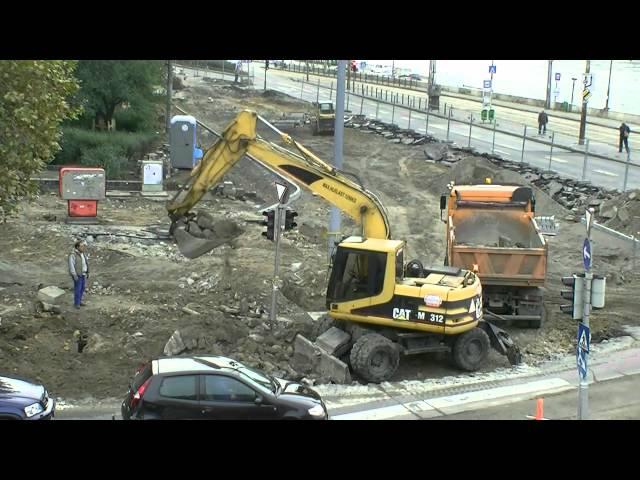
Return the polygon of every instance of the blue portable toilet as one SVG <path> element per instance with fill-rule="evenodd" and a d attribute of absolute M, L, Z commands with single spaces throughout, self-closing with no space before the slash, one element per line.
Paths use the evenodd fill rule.
<path fill-rule="evenodd" d="M 196 120 L 193 116 L 185 115 L 177 115 L 171 118 L 170 127 L 170 157 L 172 167 L 178 169 L 192 169 L 202 157 L 202 151 L 196 147 L 196 128 L 197 124 Z"/>

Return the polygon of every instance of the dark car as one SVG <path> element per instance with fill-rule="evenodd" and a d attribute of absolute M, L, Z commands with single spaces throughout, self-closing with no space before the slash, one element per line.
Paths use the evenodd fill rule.
<path fill-rule="evenodd" d="M 49 397 L 49 394 L 44 386 L 19 377 L 11 376 L 0 376 L 0 420 L 48 420 L 53 418 L 55 413 L 55 400 Z"/>
<path fill-rule="evenodd" d="M 165 357 L 153 360 L 138 370 L 131 384 L 127 395 L 122 404 L 121 411 L 123 419 L 190 419 L 199 420 L 246 419 L 250 420 L 265 419 L 327 419 L 327 411 L 324 403 L 318 393 L 303 384 L 286 381 L 258 371 L 229 358 L 218 356 L 187 356 L 181 357 Z"/>

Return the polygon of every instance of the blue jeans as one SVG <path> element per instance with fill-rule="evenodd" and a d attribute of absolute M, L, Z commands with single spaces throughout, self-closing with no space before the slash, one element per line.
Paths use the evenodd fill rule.
<path fill-rule="evenodd" d="M 82 296 L 85 288 L 85 277 L 84 275 L 78 276 L 78 280 L 74 280 L 74 305 L 79 306 L 82 300 Z"/>

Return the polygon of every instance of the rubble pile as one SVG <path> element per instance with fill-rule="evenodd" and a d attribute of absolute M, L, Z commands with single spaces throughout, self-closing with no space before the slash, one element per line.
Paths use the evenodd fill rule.
<path fill-rule="evenodd" d="M 439 141 L 431 135 L 426 135 L 419 133 L 412 129 L 401 129 L 397 124 L 391 124 L 377 120 L 367 119 L 365 115 L 354 115 L 345 120 L 345 127 L 356 129 L 364 133 L 376 133 L 392 143 L 398 143 L 415 146 L 427 143 L 434 143 Z"/>

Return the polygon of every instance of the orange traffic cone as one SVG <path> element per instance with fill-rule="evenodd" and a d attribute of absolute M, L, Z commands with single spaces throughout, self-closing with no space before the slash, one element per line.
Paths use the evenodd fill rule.
<path fill-rule="evenodd" d="M 535 420 L 542 420 L 544 417 L 543 413 L 544 407 L 544 400 L 543 398 L 539 398 L 538 400 L 537 398 Z"/>
<path fill-rule="evenodd" d="M 543 420 L 549 420 L 546 418 L 544 418 L 544 399 L 542 398 L 538 398 L 536 402 L 536 412 L 535 416 L 527 415 L 526 418 L 531 419 L 538 420 L 536 421 Z"/>

